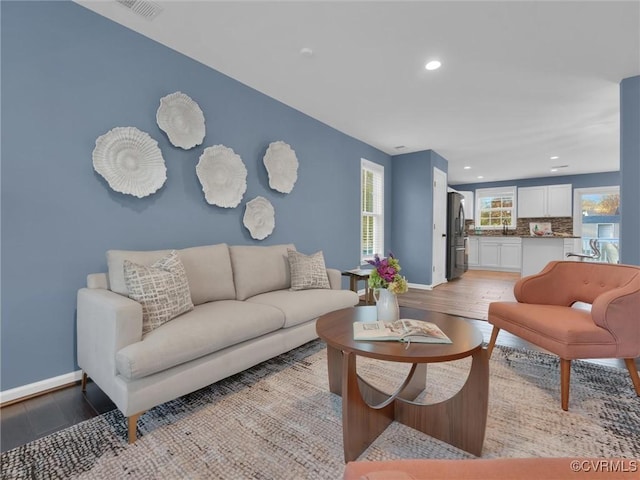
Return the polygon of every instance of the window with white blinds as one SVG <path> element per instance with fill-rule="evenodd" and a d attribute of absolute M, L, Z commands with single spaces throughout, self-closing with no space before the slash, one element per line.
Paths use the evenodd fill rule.
<path fill-rule="evenodd" d="M 487 229 L 500 229 L 505 225 L 510 228 L 516 228 L 517 221 L 516 206 L 516 186 L 482 189 L 476 189 L 476 228 Z"/>
<path fill-rule="evenodd" d="M 384 167 L 380 165 L 361 158 L 361 260 L 363 264 L 367 259 L 372 259 L 375 254 L 384 255 Z"/>

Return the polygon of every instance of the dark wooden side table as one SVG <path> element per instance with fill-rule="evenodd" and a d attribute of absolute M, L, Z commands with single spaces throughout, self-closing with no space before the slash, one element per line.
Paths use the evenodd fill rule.
<path fill-rule="evenodd" d="M 481 456 L 486 427 L 488 404 L 489 368 L 487 350 L 483 348 L 483 337 L 480 331 L 469 322 L 461 318 L 440 313 L 401 307 L 400 317 L 429 321 L 438 325 L 452 340 L 453 344 L 427 344 L 411 343 L 409 347 L 404 343 L 377 341 L 354 341 L 352 322 L 375 320 L 375 306 L 363 306 L 338 310 L 322 316 L 316 321 L 316 332 L 327 345 L 329 391 L 342 396 L 343 443 L 345 462 L 353 461 L 395 420 L 475 455 Z M 433 404 L 417 403 L 413 401 L 425 387 L 427 364 L 461 359 L 472 356 L 472 365 L 462 388 L 449 399 Z M 357 374 L 356 359 L 361 356 L 394 362 L 411 363 L 412 367 L 402 385 L 392 394 L 380 391 Z"/>
<path fill-rule="evenodd" d="M 373 289 L 369 289 L 368 280 L 371 270 L 372 269 L 353 269 L 351 270 L 342 271 L 342 276 L 348 276 L 350 280 L 350 290 L 351 290 L 357 293 L 358 291 L 358 282 L 364 279 L 365 285 L 365 304 L 369 305 L 374 303 L 373 298 Z"/>

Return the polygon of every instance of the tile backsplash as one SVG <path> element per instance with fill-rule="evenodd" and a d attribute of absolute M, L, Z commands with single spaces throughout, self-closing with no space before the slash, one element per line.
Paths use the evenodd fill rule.
<path fill-rule="evenodd" d="M 534 222 L 543 223 L 541 222 L 551 223 L 552 232 L 573 235 L 573 217 L 546 217 L 542 218 L 517 218 L 517 229 L 509 229 L 508 235 L 521 236 L 530 236 L 529 223 Z M 481 234 L 483 236 L 503 236 L 504 234 L 501 228 L 496 230 L 483 230 Z M 476 223 L 472 220 L 466 220 L 465 224 L 469 235 L 474 235 L 473 231 L 469 230 L 469 226 Z"/>

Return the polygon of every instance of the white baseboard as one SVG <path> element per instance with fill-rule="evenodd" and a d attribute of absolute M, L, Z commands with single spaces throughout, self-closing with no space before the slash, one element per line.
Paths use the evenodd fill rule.
<path fill-rule="evenodd" d="M 29 384 L 0 392 L 0 404 L 4 404 L 6 402 L 11 402 L 28 397 L 59 387 L 79 381 L 82 377 L 82 371 L 78 370 L 73 372 L 54 377 Z"/>

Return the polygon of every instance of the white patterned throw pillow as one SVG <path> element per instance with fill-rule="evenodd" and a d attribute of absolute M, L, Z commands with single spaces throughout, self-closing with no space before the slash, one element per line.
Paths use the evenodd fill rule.
<path fill-rule="evenodd" d="M 191 298 L 186 272 L 177 252 L 173 250 L 168 254 L 149 266 L 140 265 L 124 259 L 124 275 L 129 297 L 141 304 L 143 312 L 143 336 L 151 331 L 181 314 L 189 311 L 194 308 Z"/>
<path fill-rule="evenodd" d="M 308 256 L 291 249 L 287 249 L 290 268 L 291 284 L 291 290 L 320 289 L 330 289 L 330 284 L 328 278 L 322 250 Z"/>

